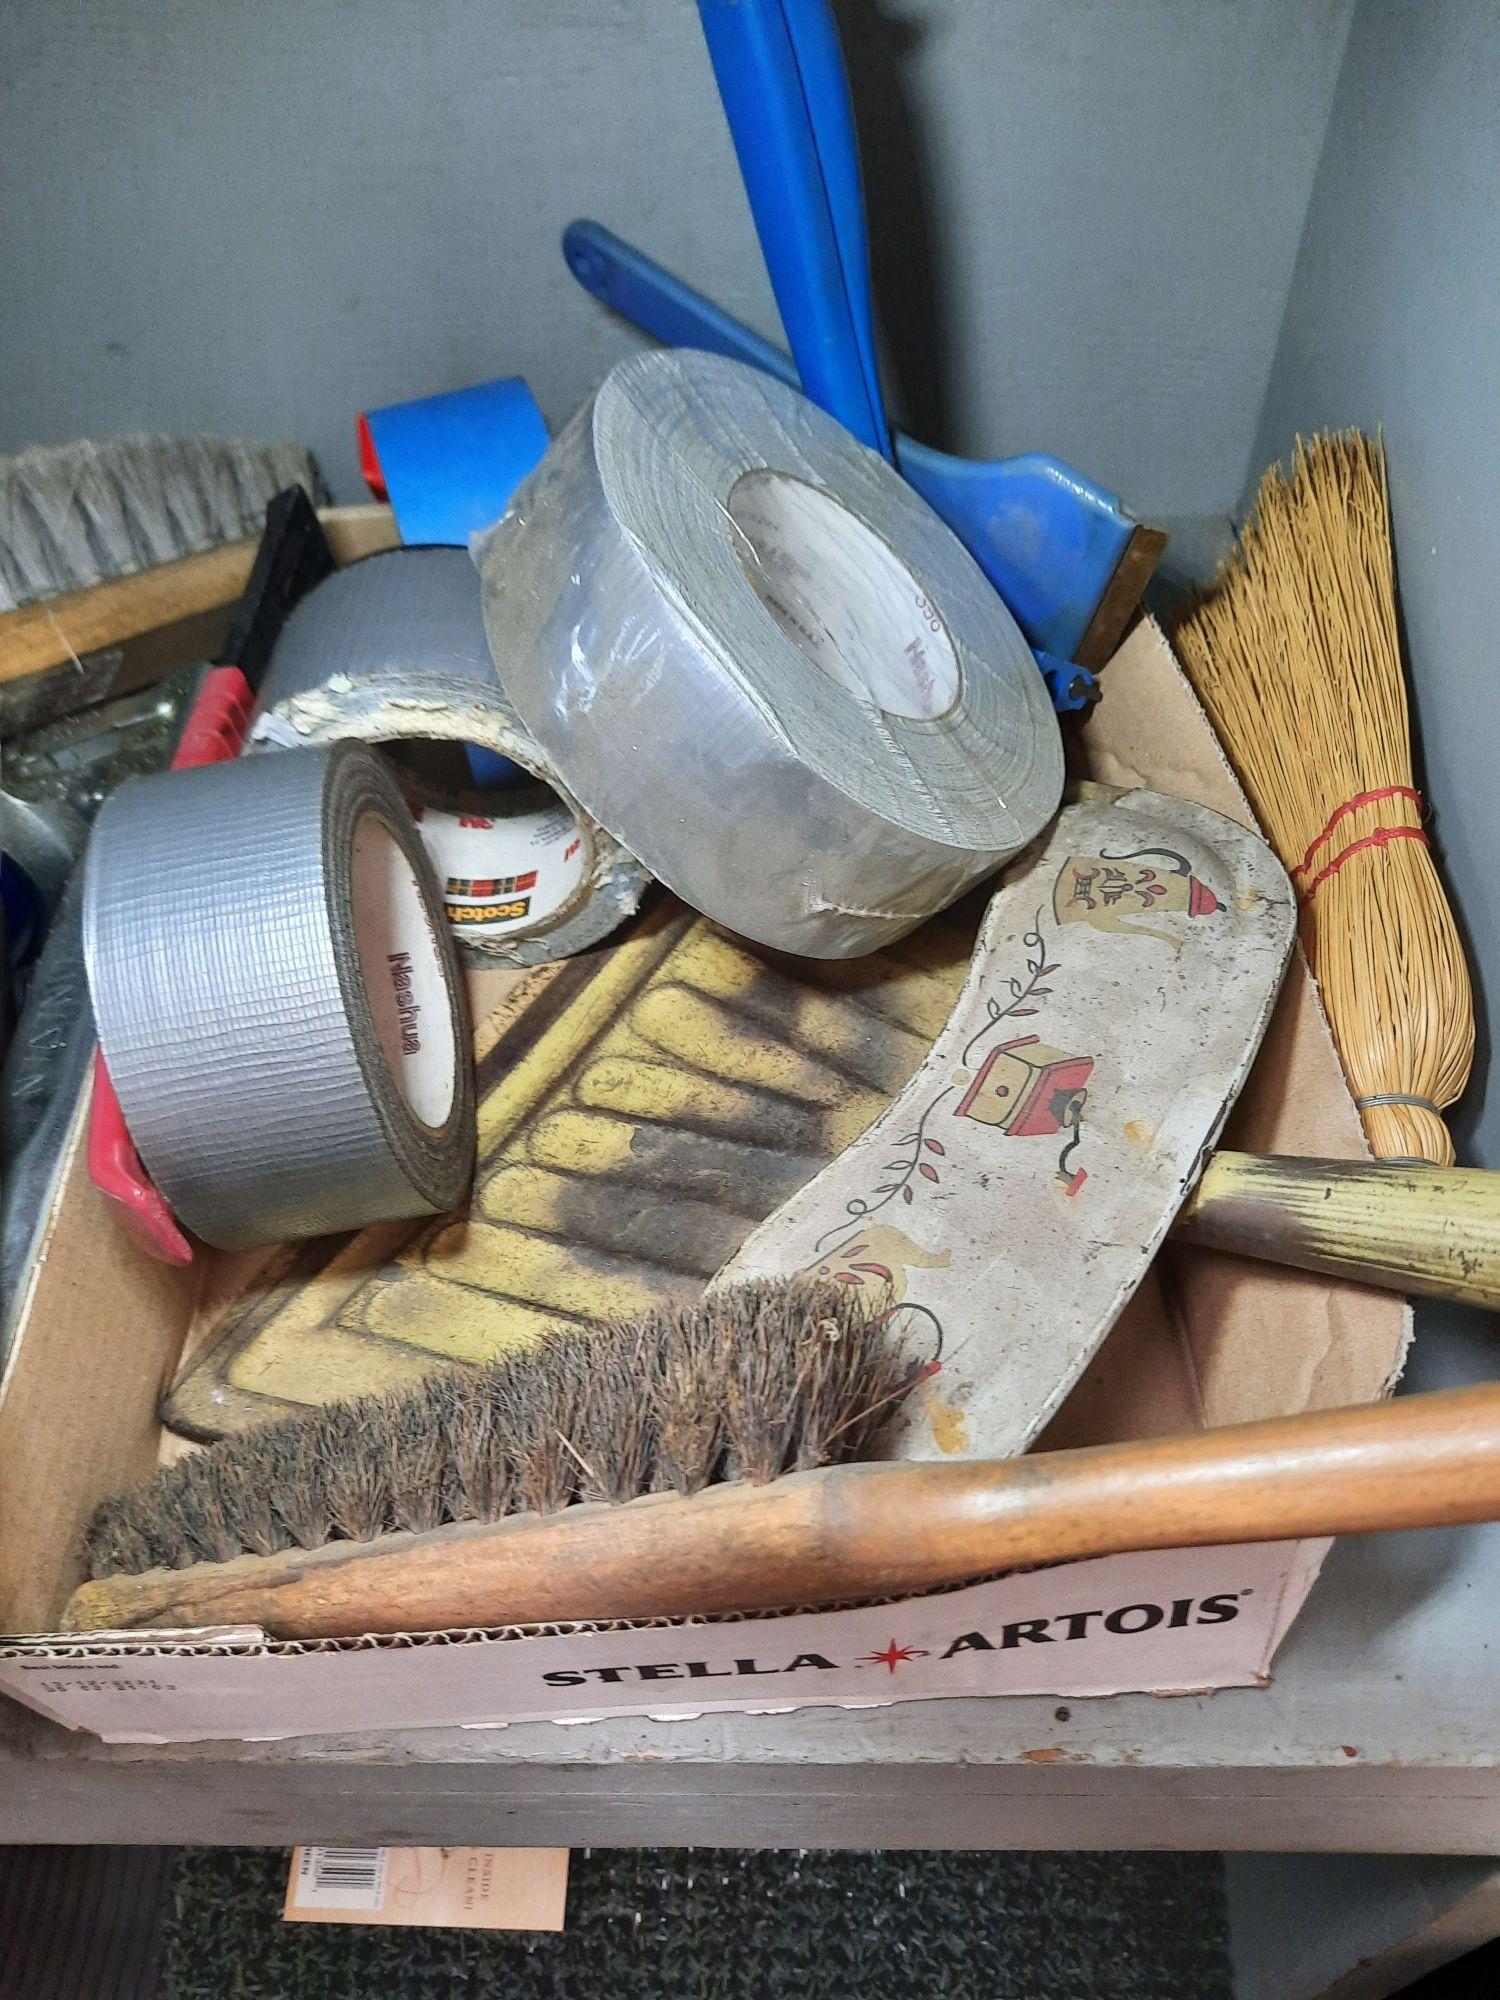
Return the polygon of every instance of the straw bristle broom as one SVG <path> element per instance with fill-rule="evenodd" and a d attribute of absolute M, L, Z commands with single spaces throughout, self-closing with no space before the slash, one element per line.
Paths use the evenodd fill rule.
<path fill-rule="evenodd" d="M 1185 667 L 1223 742 L 1265 831 L 1291 874 L 1301 902 L 1301 934 L 1374 1155 L 1450 1165 L 1455 1151 L 1439 1112 L 1461 1095 L 1475 1048 L 1471 989 L 1456 926 L 1433 864 L 1413 776 L 1408 708 L 1399 646 L 1385 459 L 1381 442 L 1351 431 L 1298 441 L 1290 479 L 1274 466 L 1261 482 L 1252 517 L 1209 591 L 1189 609 L 1173 633 Z"/>

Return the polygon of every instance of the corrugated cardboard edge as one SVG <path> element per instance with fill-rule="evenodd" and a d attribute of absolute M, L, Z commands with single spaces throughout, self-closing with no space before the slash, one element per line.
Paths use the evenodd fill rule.
<path fill-rule="evenodd" d="M 0 1687 L 59 1722 L 120 1742 L 154 1743 L 346 1733 L 355 1715 L 362 1731 L 645 1716 L 670 1720 L 726 1711 L 783 1712 L 807 1706 L 853 1706 L 979 1695 L 1034 1694 L 1086 1697 L 1133 1691 L 1201 1692 L 1262 1682 L 1300 1584 L 1301 1545 L 1286 1542 L 1219 1549 L 1132 1553 L 1020 1572 L 914 1599 L 839 1609 L 752 1617 L 432 1634 L 313 1644 L 270 1643 L 254 1630 L 39 1638 L 0 1643 Z"/>

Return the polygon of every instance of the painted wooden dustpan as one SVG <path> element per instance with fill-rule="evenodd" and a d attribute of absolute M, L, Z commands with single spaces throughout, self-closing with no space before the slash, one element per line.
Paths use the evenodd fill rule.
<path fill-rule="evenodd" d="M 914 1077 L 874 1125 L 752 1233 L 715 1282 L 807 1270 L 892 1298 L 896 1325 L 919 1357 L 941 1364 L 885 1445 L 897 1458 L 992 1457 L 1022 1451 L 1040 1434 L 1136 1289 L 1198 1174 L 1252 1063 L 1276 999 L 1295 933 L 1294 895 L 1279 862 L 1260 838 L 1216 812 L 1150 792 L 1089 787 L 1007 877 L 988 908 L 968 977 L 947 1024 Z"/>

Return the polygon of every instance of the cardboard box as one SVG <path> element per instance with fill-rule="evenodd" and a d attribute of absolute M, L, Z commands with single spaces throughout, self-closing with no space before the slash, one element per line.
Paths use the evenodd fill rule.
<path fill-rule="evenodd" d="M 163 1444 L 155 1410 L 191 1330 L 196 1276 L 146 1261 L 125 1238 L 86 1179 L 81 1112 L 63 1159 L 0 1394 L 0 1630 L 24 1635 L 0 1644 L 0 1689 L 57 1720 L 116 1741 L 155 1742 L 636 1714 L 672 1716 L 1003 1693 L 1183 1692 L 1260 1683 L 1316 1576 L 1326 1543 L 1269 1544 L 1118 1556 L 1019 1573 L 899 1603 L 756 1618 L 433 1634 L 303 1644 L 271 1641 L 254 1629 L 74 1636 L 49 1632 L 79 1576 L 79 1531 L 99 1498 L 151 1469 Z M 1208 1252 L 1170 1246 L 1043 1439 L 1041 1448 L 1151 1435 L 1373 1399 L 1398 1375 L 1411 1321 L 1398 1298 Z M 1080 733 L 1079 769 L 1109 784 L 1142 783 L 1250 819 L 1207 723 L 1154 627 L 1141 625 L 1106 672 L 1103 699 Z M 1250 1151 L 1362 1158 L 1365 1146 L 1311 980 L 1295 960 L 1258 1064 L 1232 1118 L 1225 1142 Z M 197 1277 L 214 1289 L 213 1261 Z"/>

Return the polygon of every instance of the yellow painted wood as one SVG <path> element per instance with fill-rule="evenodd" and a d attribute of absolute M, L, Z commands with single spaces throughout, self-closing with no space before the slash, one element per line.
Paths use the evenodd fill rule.
<path fill-rule="evenodd" d="M 1179 1219 L 1176 1234 L 1190 1241 L 1413 1294 L 1500 1309 L 1500 1174 L 1479 1169 L 1268 1158 L 1224 1151 L 1214 1156 Z"/>
<path fill-rule="evenodd" d="M 613 1057 L 590 1064 L 581 1074 L 577 1086 L 578 1100 L 587 1108 L 626 1118 L 653 1118 L 664 1121 L 685 1120 L 697 1128 L 751 1131 L 766 1117 L 767 1105 L 764 1096 L 723 1076 L 703 1076 L 666 1063 Z"/>
<path fill-rule="evenodd" d="M 748 1220 L 721 1203 L 676 1196 L 668 1203 L 650 1183 L 611 1187 L 608 1202 L 590 1201 L 587 1218 L 590 1245 L 594 1250 L 666 1269 L 717 1269 L 741 1240 Z M 505 1163 L 477 1190 L 475 1212 L 488 1219 L 573 1242 L 578 1233 L 580 1190 L 577 1177 L 519 1163 Z"/>
<path fill-rule="evenodd" d="M 504 1162 L 475 1189 L 474 1212 L 483 1217 L 555 1235 L 566 1234 L 565 1205 L 572 1188 L 571 1176 L 520 1163 Z"/>
<path fill-rule="evenodd" d="M 839 1072 L 809 1057 L 760 1026 L 756 1020 L 701 989 L 684 985 L 658 989 L 643 998 L 635 1013 L 635 1027 L 657 1048 L 711 1074 L 728 1075 L 745 1084 L 818 1105 L 835 1103 L 848 1084 Z"/>
<path fill-rule="evenodd" d="M 490 1294 L 457 1284 L 424 1270 L 402 1272 L 398 1282 L 365 1291 L 339 1331 L 354 1329 L 367 1337 L 360 1369 L 370 1372 L 369 1387 L 387 1387 L 377 1342 L 405 1343 L 397 1350 L 408 1358 L 406 1365 L 425 1373 L 444 1362 L 481 1362 L 536 1343 L 559 1325 L 559 1313 L 502 1293 Z M 329 1390 L 310 1375 L 308 1402 L 328 1401 Z M 278 1351 L 277 1376 L 289 1371 L 290 1357 Z M 321 1340 L 313 1351 L 315 1360 L 322 1347 Z"/>
<path fill-rule="evenodd" d="M 383 1341 L 378 1344 L 367 1336 L 380 1328 L 350 1328 L 331 1320 L 323 1326 L 317 1346 L 286 1342 L 264 1352 L 253 1348 L 236 1372 L 237 1387 L 272 1399 L 289 1409 L 327 1399 L 330 1379 L 341 1383 L 340 1395 L 355 1396 L 378 1389 L 386 1392 L 411 1385 L 433 1369 L 433 1357 L 417 1348 Z"/>
<path fill-rule="evenodd" d="M 467 1220 L 452 1224 L 434 1239 L 427 1250 L 426 1269 L 431 1277 L 481 1292 L 487 1301 L 504 1297 L 551 1314 L 554 1324 L 560 1315 L 606 1320 L 647 1311 L 661 1300 L 660 1274 L 592 1247 L 585 1254 L 563 1237 L 543 1235 L 510 1225 Z"/>
<path fill-rule="evenodd" d="M 445 1221 L 362 1235 L 312 1270 L 303 1265 L 278 1291 L 254 1280 L 250 1294 L 228 1308 L 218 1344 L 195 1361 L 168 1398 L 169 1419 L 199 1434 L 241 1426 L 296 1401 L 316 1402 L 387 1387 L 444 1360 L 477 1360 L 534 1341 L 559 1322 L 592 1324 L 648 1303 L 697 1295 L 757 1222 L 871 1124 L 926 1052 L 930 1023 L 946 1018 L 967 967 L 972 937 L 953 921 L 889 954 L 848 966 L 809 966 L 755 951 L 666 902 L 605 954 L 565 1006 L 523 1054 L 503 1062 L 504 1030 L 547 1005 L 554 967 L 503 994 L 504 1028 L 482 1019 L 479 1040 L 491 1070 L 478 1114 L 480 1162 L 469 1225 Z"/>

